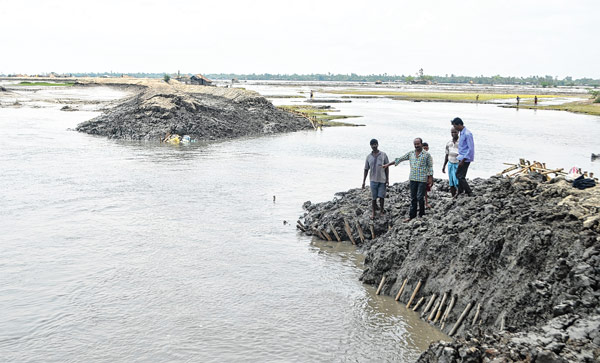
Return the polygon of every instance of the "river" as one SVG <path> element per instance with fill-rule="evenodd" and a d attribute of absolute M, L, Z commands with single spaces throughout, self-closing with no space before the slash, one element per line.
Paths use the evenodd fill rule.
<path fill-rule="evenodd" d="M 444 143 L 449 140 L 450 119 L 459 115 L 475 136 L 476 158 L 469 171 L 469 177 L 487 177 L 504 168 L 503 162 L 516 162 L 520 157 L 547 162 L 549 167 L 578 167 L 598 173 L 598 164 L 589 160 L 600 136 L 600 117 L 560 112 L 506 109 L 491 105 L 404 102 L 383 99 L 358 99 L 334 105 L 343 114 L 364 116 L 350 120 L 367 126 L 338 128 L 186 146 L 108 140 L 71 131 L 77 124 L 98 115 L 96 111 L 61 112 L 62 104 L 36 100 L 22 107 L 0 107 L 0 127 L 4 136 L 0 148 L 0 357 L 6 362 L 94 362 L 353 361 L 413 361 L 432 341 L 447 338 L 388 296 L 377 296 L 373 287 L 359 283 L 363 257 L 348 243 L 329 243 L 299 235 L 293 227 L 305 200 L 317 202 L 331 199 L 335 192 L 360 186 L 365 155 L 369 152 L 369 140 L 374 137 L 391 158 L 410 150 L 414 136 L 429 142 L 436 165 L 436 177 L 440 177 Z M 117 99 L 124 93 L 104 88 L 85 88 L 66 91 L 40 90 L 80 99 Z M 259 84 L 244 86 L 266 94 L 282 94 L 282 88 Z M 409 168 L 402 165 L 391 170 L 391 182 L 405 181 Z M 306 92 L 306 86 L 285 87 L 285 92 Z M 288 104 L 301 99 L 273 99 L 274 104 Z"/>

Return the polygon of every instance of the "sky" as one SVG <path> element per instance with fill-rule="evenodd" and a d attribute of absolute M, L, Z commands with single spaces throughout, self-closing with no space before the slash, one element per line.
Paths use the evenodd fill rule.
<path fill-rule="evenodd" d="M 569 1 L 489 0 L 482 1 L 420 0 L 370 1 L 286 0 L 226 0 L 194 1 L 110 0 L 96 1 L 74 0 L 0 0 L 0 74 L 22 73 L 129 72 L 170 73 L 263 73 L 282 74 L 337 73 L 415 75 L 421 67 L 426 75 L 544 76 L 600 79 L 600 39 L 599 35 L 600 1 L 576 0 Z"/>

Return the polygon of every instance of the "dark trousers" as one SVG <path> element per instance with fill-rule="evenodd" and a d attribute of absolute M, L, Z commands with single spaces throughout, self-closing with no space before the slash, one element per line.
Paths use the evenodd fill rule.
<path fill-rule="evenodd" d="M 425 202 L 424 198 L 426 190 L 427 184 L 426 182 L 419 182 L 410 180 L 411 203 L 411 207 L 409 213 L 409 218 L 415 218 L 417 215 L 417 201 L 419 206 L 419 216 L 423 216 L 425 213 Z"/>
<path fill-rule="evenodd" d="M 472 191 L 466 180 L 466 176 L 470 163 L 471 162 L 465 162 L 461 165 L 459 162 L 459 166 L 457 168 L 456 172 L 456 176 L 458 180 L 458 183 L 457 194 L 460 194 L 464 192 L 468 195 L 471 195 Z"/>

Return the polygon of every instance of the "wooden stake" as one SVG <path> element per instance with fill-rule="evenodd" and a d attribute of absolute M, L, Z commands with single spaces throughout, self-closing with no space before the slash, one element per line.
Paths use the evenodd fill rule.
<path fill-rule="evenodd" d="M 422 316 L 424 316 L 429 310 L 435 300 L 437 296 L 435 293 L 431 296 L 431 297 L 425 308 L 422 313 Z"/>
<path fill-rule="evenodd" d="M 419 280 L 417 285 L 414 290 L 409 301 L 406 306 L 407 309 L 411 307 L 410 306 L 412 302 L 416 296 L 417 293 L 421 286 L 422 282 L 423 281 Z"/>
<path fill-rule="evenodd" d="M 299 220 L 297 220 L 297 224 L 298 224 L 305 229 L 306 229 L 306 226 Z"/>
<path fill-rule="evenodd" d="M 476 310 L 476 311 L 472 324 L 474 327 L 476 323 L 480 313 L 481 303 L 478 303 Z"/>
<path fill-rule="evenodd" d="M 358 221 L 355 220 L 355 222 L 359 236 L 363 244 L 365 242 L 365 238 L 361 227 Z"/>
<path fill-rule="evenodd" d="M 373 225 L 371 224 L 369 225 L 371 234 L 371 239 L 372 239 L 376 238 Z"/>
<path fill-rule="evenodd" d="M 305 228 L 304 228 L 299 224 L 296 225 L 297 229 L 299 229 L 304 232 L 306 232 Z"/>
<path fill-rule="evenodd" d="M 443 296 L 442 300 L 436 314 L 433 322 L 436 323 L 441 316 L 443 307 L 447 297 L 447 292 L 445 292 Z"/>
<path fill-rule="evenodd" d="M 328 241 L 332 241 L 332 239 L 328 233 L 324 230 L 321 231 L 323 235 L 327 238 Z"/>
<path fill-rule="evenodd" d="M 455 303 L 455 299 L 456 297 L 457 296 L 453 295 L 451 300 L 442 317 L 441 324 L 441 329 L 443 329 L 445 325 L 445 323 L 449 315 L 449 314 Z"/>
<path fill-rule="evenodd" d="M 448 335 L 451 336 L 455 333 L 462 323 L 463 321 L 466 317 L 467 316 L 472 304 L 470 301 L 462 313 L 452 329 L 449 333 Z"/>
<path fill-rule="evenodd" d="M 505 315 L 503 315 L 501 319 L 500 331 L 504 331 L 505 329 Z"/>
<path fill-rule="evenodd" d="M 435 313 L 439 306 L 441 300 L 437 300 L 430 314 L 427 319 L 427 320 L 431 321 L 434 317 Z"/>
<path fill-rule="evenodd" d="M 395 298 L 395 301 L 398 301 L 401 295 L 404 290 L 407 283 L 408 279 L 406 278 L 403 283 Z"/>
<path fill-rule="evenodd" d="M 355 241 L 352 235 L 352 231 L 348 222 L 347 219 L 344 219 L 346 232 L 353 245 L 356 245 Z"/>
<path fill-rule="evenodd" d="M 330 227 L 336 238 L 338 242 L 341 242 L 341 239 L 332 223 L 330 221 Z"/>
<path fill-rule="evenodd" d="M 413 311 L 417 311 L 418 307 L 421 305 L 425 298 L 426 297 L 421 297 L 418 301 L 413 309 Z"/>
<path fill-rule="evenodd" d="M 379 295 L 384 284 L 385 280 L 385 276 L 382 276 L 381 282 L 380 283 L 376 292 L 376 295 Z"/>

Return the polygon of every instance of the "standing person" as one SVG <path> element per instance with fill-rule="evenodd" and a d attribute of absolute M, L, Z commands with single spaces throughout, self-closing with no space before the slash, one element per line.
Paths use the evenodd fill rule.
<path fill-rule="evenodd" d="M 536 94 L 534 97 L 534 105 L 536 105 L 537 107 L 538 102 L 538 98 Z"/>
<path fill-rule="evenodd" d="M 460 132 L 458 147 L 458 154 L 457 158 L 459 162 L 457 167 L 456 174 L 458 181 L 458 186 L 455 198 L 464 192 L 469 196 L 472 196 L 472 191 L 466 180 L 466 176 L 470 163 L 474 161 L 474 143 L 472 134 L 464 125 L 463 120 L 456 116 L 451 122 L 455 129 Z"/>
<path fill-rule="evenodd" d="M 518 107 L 520 102 L 520 98 L 518 95 L 516 98 L 516 103 Z"/>
<path fill-rule="evenodd" d="M 430 210 L 431 206 L 428 202 L 428 192 L 432 190 L 431 189 L 432 186 L 428 184 L 426 189 L 425 196 L 425 205 L 428 210 L 429 208 Z M 429 152 L 429 146 L 427 142 L 423 142 L 422 144 L 423 148 L 424 151 Z M 432 161 L 433 163 L 433 160 Z"/>
<path fill-rule="evenodd" d="M 445 172 L 446 165 L 448 165 L 448 172 L 450 191 L 453 197 L 456 195 L 458 183 L 458 180 L 456 176 L 456 172 L 459 162 L 457 158 L 458 156 L 458 139 L 459 141 L 458 131 L 452 126 L 451 133 L 452 139 L 446 144 L 445 153 L 445 157 L 444 164 L 442 169 L 442 173 L 446 173 Z"/>
<path fill-rule="evenodd" d="M 372 151 L 367 157 L 365 162 L 362 186 L 364 190 L 366 178 L 370 169 L 370 187 L 372 198 L 372 214 L 371 219 L 375 218 L 377 207 L 377 200 L 379 197 L 380 205 L 380 214 L 385 215 L 384 205 L 384 201 L 386 194 L 386 189 L 389 184 L 389 170 L 381 167 L 389 162 L 388 156 L 383 152 L 378 149 L 378 141 L 375 139 L 371 139 L 370 144 Z"/>
<path fill-rule="evenodd" d="M 425 215 L 425 203 L 424 198 L 427 185 L 433 185 L 433 160 L 428 152 L 423 150 L 422 139 L 417 137 L 413 142 L 415 150 L 408 152 L 404 156 L 395 159 L 395 161 L 382 166 L 386 169 L 393 164 L 397 166 L 400 162 L 410 160 L 410 173 L 409 177 L 410 183 L 411 205 L 408 218 L 403 221 L 407 222 L 417 217 L 417 201 L 419 206 L 419 216 Z"/>

